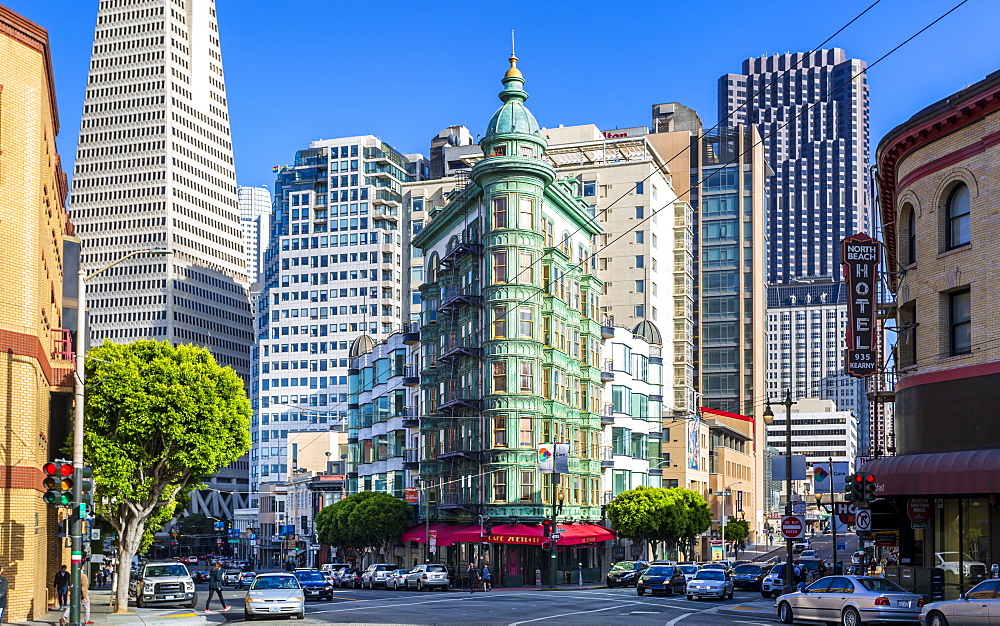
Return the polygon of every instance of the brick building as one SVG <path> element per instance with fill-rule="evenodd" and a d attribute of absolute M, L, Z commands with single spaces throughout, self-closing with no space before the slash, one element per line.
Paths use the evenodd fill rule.
<path fill-rule="evenodd" d="M 887 134 L 878 147 L 879 185 L 888 267 L 897 301 L 898 340 L 894 351 L 899 374 L 895 392 L 897 457 L 881 458 L 863 466 L 877 477 L 877 493 L 889 507 L 875 507 L 875 527 L 897 531 L 901 564 L 945 569 L 945 597 L 953 598 L 987 576 L 991 564 L 1000 562 L 1000 515 L 996 506 L 1000 468 L 1000 423 L 994 413 L 1000 400 L 1000 280 L 997 276 L 996 243 L 1000 237 L 1000 107 L 1000 71 L 926 108 Z M 891 514 L 900 511 L 892 523 L 879 524 L 880 513 Z"/>
<path fill-rule="evenodd" d="M 42 501 L 42 464 L 58 455 L 68 440 L 73 380 L 69 333 L 60 329 L 75 327 L 75 311 L 63 307 L 63 275 L 75 273 L 79 246 L 69 241 L 72 231 L 64 208 L 67 189 L 55 143 L 58 123 L 48 35 L 44 29 L 0 5 L 0 130 L 0 249 L 0 370 L 0 563 L 11 582 L 5 622 L 35 619 L 47 611 L 47 585 L 59 564 L 67 561 L 56 538 L 57 512 Z"/>

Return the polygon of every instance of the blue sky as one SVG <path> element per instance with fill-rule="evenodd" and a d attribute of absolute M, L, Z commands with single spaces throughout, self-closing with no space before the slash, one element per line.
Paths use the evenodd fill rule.
<path fill-rule="evenodd" d="M 500 102 L 496 99 L 509 50 L 510 29 L 517 29 L 517 51 L 531 97 L 528 104 L 542 126 L 594 123 L 603 129 L 649 124 L 651 104 L 676 100 L 697 109 L 708 126 L 716 122 L 716 80 L 722 73 L 739 71 L 743 59 L 758 55 L 811 50 L 870 4 L 871 0 L 830 2 L 719 0 L 692 2 L 525 2 L 518 0 L 490 3 L 303 0 L 217 0 L 238 179 L 241 185 L 272 185 L 271 166 L 287 163 L 312 140 L 373 133 L 402 151 L 427 153 L 430 138 L 447 125 L 464 124 L 479 134 Z M 870 70 L 872 151 L 885 133 L 921 109 L 1000 68 L 1000 1 L 969 0 L 963 7 Z M 58 145 L 67 170 L 71 172 L 98 0 L 6 0 L 3 4 L 50 30 L 62 128 Z M 849 56 L 872 62 L 960 0 L 882 0 L 874 9 L 825 47 L 843 47 Z"/>

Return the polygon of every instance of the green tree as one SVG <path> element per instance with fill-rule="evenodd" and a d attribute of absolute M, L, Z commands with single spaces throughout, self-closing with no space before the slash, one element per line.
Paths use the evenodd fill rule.
<path fill-rule="evenodd" d="M 712 523 L 711 512 L 705 499 L 698 493 L 692 490 L 681 488 L 668 488 L 667 490 L 673 497 L 675 501 L 675 523 L 672 527 L 668 541 L 676 548 L 683 548 L 686 554 L 690 557 L 693 553 L 696 538 L 708 529 Z"/>
<path fill-rule="evenodd" d="M 407 528 L 413 524 L 414 516 L 413 508 L 400 499 L 386 493 L 366 491 L 351 495 L 322 509 L 315 519 L 315 525 L 320 543 L 341 548 L 352 548 L 386 554 L 389 548 Z"/>
<path fill-rule="evenodd" d="M 187 497 L 204 476 L 209 476 L 246 453 L 250 447 L 249 431 L 251 410 L 241 379 L 231 368 L 219 366 L 207 349 L 189 345 L 171 346 L 169 342 L 141 341 L 126 345 L 106 343 L 88 353 L 86 407 L 85 457 L 94 470 L 95 512 L 114 527 L 119 558 L 118 580 L 127 582 L 132 556 L 152 539 L 152 534 L 174 514 L 178 499 Z M 116 613 L 127 613 L 127 584 L 121 583 L 116 590 Z"/>
<path fill-rule="evenodd" d="M 614 530 L 621 537 L 646 544 L 667 539 L 669 535 L 668 528 L 672 520 L 671 510 L 674 504 L 667 489 L 640 486 L 634 489 L 622 492 L 607 505 L 607 514 Z"/>
<path fill-rule="evenodd" d="M 734 517 L 730 517 L 723 530 L 723 536 L 725 541 L 731 545 L 731 550 L 738 556 L 739 547 L 745 543 L 749 535 L 749 523 L 745 520 L 738 520 Z"/>

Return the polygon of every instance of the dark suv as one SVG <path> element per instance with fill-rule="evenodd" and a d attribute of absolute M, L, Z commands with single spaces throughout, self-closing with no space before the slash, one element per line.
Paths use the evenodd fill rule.
<path fill-rule="evenodd" d="M 611 588 L 621 586 L 623 587 L 636 586 L 640 575 L 649 567 L 648 562 L 644 561 L 623 561 L 614 564 L 606 576 L 607 587 Z"/>
<path fill-rule="evenodd" d="M 643 596 L 647 590 L 653 595 L 662 593 L 668 596 L 684 595 L 686 590 L 686 578 L 682 570 L 678 566 L 654 565 L 649 566 L 638 578 L 637 589 L 637 595 Z"/>

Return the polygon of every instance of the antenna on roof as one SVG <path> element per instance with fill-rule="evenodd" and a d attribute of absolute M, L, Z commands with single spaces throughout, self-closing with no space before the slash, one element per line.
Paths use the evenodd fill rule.
<path fill-rule="evenodd" d="M 515 32 L 512 28 L 511 34 L 512 54 L 512 56 L 516 56 L 515 51 Z"/>

